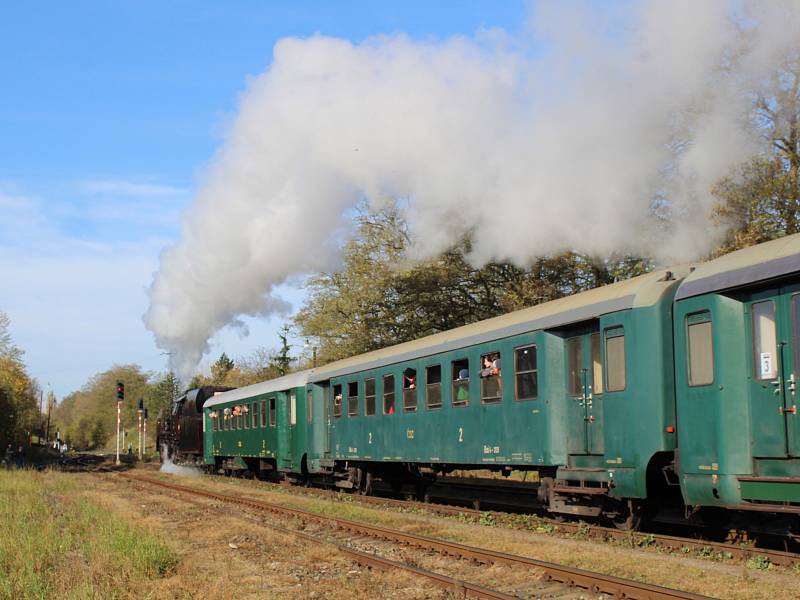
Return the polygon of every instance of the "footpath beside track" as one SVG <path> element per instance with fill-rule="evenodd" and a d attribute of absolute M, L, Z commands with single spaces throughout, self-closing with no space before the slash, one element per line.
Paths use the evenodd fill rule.
<path fill-rule="evenodd" d="M 158 486 L 165 489 L 268 512 L 283 517 L 292 517 L 306 523 L 310 522 L 359 536 L 388 541 L 450 556 L 487 564 L 495 564 L 542 573 L 545 580 L 568 587 L 585 590 L 595 595 L 642 600 L 701 600 L 709 597 L 700 595 L 534 559 L 456 543 L 387 528 L 324 515 L 254 499 L 213 492 L 120 472 L 119 477 L 135 482 Z M 426 578 L 436 585 L 449 589 L 464 597 L 481 598 L 511 598 L 515 596 L 456 579 L 350 548 L 345 545 L 333 544 L 341 551 L 362 565 L 383 569 L 402 569 Z M 318 542 L 326 541 L 308 533 L 269 525 L 277 529 Z"/>

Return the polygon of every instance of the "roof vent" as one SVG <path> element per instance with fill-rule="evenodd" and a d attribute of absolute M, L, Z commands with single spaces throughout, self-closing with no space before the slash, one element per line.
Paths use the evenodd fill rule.
<path fill-rule="evenodd" d="M 671 281 L 676 280 L 672 271 L 666 271 L 664 277 L 659 281 Z"/>

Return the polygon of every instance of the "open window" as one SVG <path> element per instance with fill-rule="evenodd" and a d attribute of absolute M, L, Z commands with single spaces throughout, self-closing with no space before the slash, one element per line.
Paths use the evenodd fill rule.
<path fill-rule="evenodd" d="M 606 330 L 605 335 L 606 375 L 606 387 L 609 392 L 623 391 L 626 387 L 626 369 L 625 336 L 623 327 L 617 327 Z"/>
<path fill-rule="evenodd" d="M 467 358 L 458 360 L 452 362 L 452 406 L 467 406 L 469 402 L 469 384 L 470 380 L 469 361 Z"/>
<path fill-rule="evenodd" d="M 342 414 L 342 384 L 338 384 L 333 386 L 333 414 L 334 418 L 339 418 Z"/>
<path fill-rule="evenodd" d="M 269 423 L 270 427 L 276 427 L 276 400 L 274 397 L 269 399 Z"/>
<path fill-rule="evenodd" d="M 365 379 L 364 385 L 365 389 L 365 414 L 369 416 L 376 414 L 376 387 L 374 378 Z"/>
<path fill-rule="evenodd" d="M 347 384 L 348 388 L 348 416 L 358 416 L 358 381 L 354 382 L 350 382 Z"/>
<path fill-rule="evenodd" d="M 688 377 L 690 386 L 698 386 L 711 384 L 714 380 L 712 328 L 711 312 L 707 311 L 687 316 Z"/>
<path fill-rule="evenodd" d="M 515 394 L 516 400 L 531 400 L 537 398 L 538 394 L 537 350 L 535 344 L 514 349 L 515 361 Z"/>
<path fill-rule="evenodd" d="M 248 405 L 245 404 L 241 406 L 241 415 L 244 429 L 250 429 L 250 416 L 249 412 Z"/>
<path fill-rule="evenodd" d="M 251 406 L 251 410 L 252 428 L 257 428 L 259 423 L 259 406 L 258 402 L 253 402 Z"/>
<path fill-rule="evenodd" d="M 403 374 L 403 395 L 404 411 L 416 411 L 417 407 L 417 394 L 416 369 L 407 368 Z"/>
<path fill-rule="evenodd" d="M 500 402 L 502 395 L 502 380 L 501 359 L 499 351 L 485 354 L 481 356 L 481 369 L 480 373 L 481 379 L 481 400 L 485 403 L 491 403 Z"/>
<path fill-rule="evenodd" d="M 395 375 L 385 375 L 383 379 L 383 410 L 384 414 L 391 415 L 395 413 Z"/>
<path fill-rule="evenodd" d="M 427 408 L 430 409 L 441 408 L 442 404 L 441 379 L 441 365 L 432 365 L 426 367 L 426 396 Z"/>

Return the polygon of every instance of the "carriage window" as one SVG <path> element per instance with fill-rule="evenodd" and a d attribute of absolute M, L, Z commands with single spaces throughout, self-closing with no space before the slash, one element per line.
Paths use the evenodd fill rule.
<path fill-rule="evenodd" d="M 625 389 L 626 385 L 625 352 L 625 338 L 623 328 L 619 327 L 614 329 L 606 330 L 605 351 L 606 355 L 607 377 L 607 388 L 609 392 L 621 391 Z"/>
<path fill-rule="evenodd" d="M 791 299 L 792 324 L 793 332 L 793 349 L 792 353 L 794 358 L 794 373 L 800 373 L 800 295 L 795 294 Z"/>
<path fill-rule="evenodd" d="M 297 417 L 297 409 L 296 396 L 295 392 L 291 392 L 290 397 L 290 425 L 292 426 L 296 425 Z"/>
<path fill-rule="evenodd" d="M 251 408 L 252 428 L 257 428 L 259 423 L 259 406 L 258 402 L 253 402 Z"/>
<path fill-rule="evenodd" d="M 276 424 L 276 400 L 274 397 L 269 399 L 269 423 L 270 427 L 274 427 Z"/>
<path fill-rule="evenodd" d="M 426 397 L 427 407 L 430 409 L 437 408 L 441 408 L 442 404 L 441 381 L 441 365 L 432 365 L 427 367 L 426 368 Z"/>
<path fill-rule="evenodd" d="M 537 366 L 536 345 L 529 346 L 515 349 L 516 400 L 522 400 L 535 399 L 538 394 L 538 377 Z"/>
<path fill-rule="evenodd" d="M 568 394 L 575 397 L 583 395 L 582 373 L 583 363 L 581 337 L 568 338 L 566 342 L 567 357 Z"/>
<path fill-rule="evenodd" d="M 214 418 L 213 413 L 209 413 L 209 418 L 211 418 L 212 426 L 212 431 L 217 431 L 217 420 L 218 419 Z"/>
<path fill-rule="evenodd" d="M 383 413 L 390 415 L 395 413 L 395 379 L 394 375 L 385 375 L 383 379 Z"/>
<path fill-rule="evenodd" d="M 333 416 L 337 418 L 341 417 L 342 411 L 342 384 L 338 384 L 333 386 Z"/>
<path fill-rule="evenodd" d="M 265 400 L 262 400 L 260 404 L 261 404 L 260 413 L 261 411 L 261 428 L 266 427 L 267 423 L 267 419 L 266 402 Z"/>
<path fill-rule="evenodd" d="M 250 419 L 248 406 L 246 404 L 241 406 L 241 413 L 243 424 L 243 428 L 249 429 L 250 425 Z"/>
<path fill-rule="evenodd" d="M 482 402 L 487 403 L 499 402 L 502 396 L 501 367 L 500 352 L 496 352 L 481 355 L 481 369 L 480 373 L 481 379 L 481 398 Z"/>
<path fill-rule="evenodd" d="M 466 406 L 469 402 L 469 386 L 470 376 L 468 359 L 452 361 L 452 402 L 453 406 Z"/>
<path fill-rule="evenodd" d="M 777 375 L 777 347 L 774 304 L 771 300 L 752 304 L 754 362 L 756 377 L 760 380 L 774 379 Z"/>
<path fill-rule="evenodd" d="M 358 416 L 358 382 L 348 382 L 348 416 Z"/>
<path fill-rule="evenodd" d="M 307 423 L 313 423 L 313 397 L 312 393 L 307 391 L 306 394 L 306 399 Z"/>
<path fill-rule="evenodd" d="M 689 369 L 688 376 L 690 386 L 708 385 L 714 382 L 713 361 L 712 323 L 709 311 L 698 314 L 687 316 L 687 338 Z"/>
<path fill-rule="evenodd" d="M 376 411 L 375 394 L 375 378 L 365 379 L 365 415 L 375 415 Z"/>
<path fill-rule="evenodd" d="M 238 431 L 242 429 L 242 418 L 241 407 L 237 405 L 238 412 L 235 417 L 235 427 Z"/>
<path fill-rule="evenodd" d="M 592 372 L 593 392 L 596 394 L 603 394 L 603 367 L 601 357 L 600 333 L 593 333 L 590 337 L 590 345 L 592 368 Z"/>
<path fill-rule="evenodd" d="M 416 411 L 417 406 L 416 385 L 416 370 L 408 368 L 403 372 L 403 393 L 404 411 Z"/>

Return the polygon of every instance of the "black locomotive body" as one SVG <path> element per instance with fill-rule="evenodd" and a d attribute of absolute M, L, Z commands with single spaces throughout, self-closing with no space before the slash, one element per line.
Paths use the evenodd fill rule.
<path fill-rule="evenodd" d="M 157 431 L 157 444 L 162 456 L 162 460 L 170 460 L 176 463 L 193 464 L 203 464 L 203 407 L 206 401 L 217 393 L 230 390 L 234 388 L 219 386 L 204 386 L 186 391 L 172 402 L 168 414 L 159 419 Z"/>

